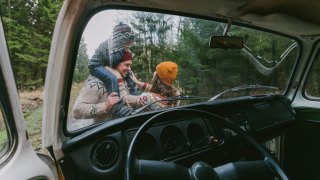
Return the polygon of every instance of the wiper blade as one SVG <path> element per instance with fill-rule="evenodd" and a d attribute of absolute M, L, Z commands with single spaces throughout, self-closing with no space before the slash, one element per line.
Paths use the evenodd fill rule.
<path fill-rule="evenodd" d="M 153 104 L 154 104 L 158 102 L 169 101 L 186 100 L 206 100 L 210 98 L 206 97 L 196 96 L 182 95 L 176 95 L 178 96 L 174 96 L 166 98 L 152 102 L 142 107 L 135 110 L 130 114 L 133 115 L 134 115 L 143 111 L 147 108 L 149 107 Z"/>
<path fill-rule="evenodd" d="M 263 85 L 252 84 L 250 85 L 243 85 L 231 88 L 224 91 L 212 97 L 211 97 L 209 101 L 212 101 L 218 98 L 222 95 L 228 92 L 235 92 L 240 90 L 251 89 L 263 89 L 278 90 L 278 87 Z"/>
<path fill-rule="evenodd" d="M 173 96 L 169 98 L 165 98 L 165 99 L 169 99 L 182 100 L 204 100 L 209 99 L 208 97 L 196 96 L 182 95 L 176 95 L 178 96 Z"/>

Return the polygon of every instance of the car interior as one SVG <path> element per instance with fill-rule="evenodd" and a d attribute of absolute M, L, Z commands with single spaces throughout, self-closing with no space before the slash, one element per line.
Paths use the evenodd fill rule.
<path fill-rule="evenodd" d="M 53 44 L 50 55 L 47 77 L 45 104 L 44 127 L 56 129 L 54 135 L 47 133 L 49 143 L 45 144 L 56 161 L 65 179 L 252 179 L 320 179 L 318 169 L 320 160 L 319 105 L 320 92 L 318 80 L 320 64 L 319 51 L 320 25 L 319 2 L 308 0 L 304 2 L 283 0 L 279 1 L 253 1 L 249 0 L 237 1 L 193 1 L 145 0 L 112 1 L 66 1 L 60 13 L 55 31 Z M 179 106 L 149 111 L 144 107 L 137 109 L 130 115 L 118 118 L 107 117 L 96 122 L 93 118 L 75 118 L 73 114 L 73 106 L 89 74 L 87 63 L 101 42 L 111 37 L 113 26 L 120 22 L 128 24 L 135 33 L 135 41 L 131 48 L 133 59 L 132 70 L 141 81 L 149 82 L 156 65 L 165 60 L 175 61 L 180 66 L 175 85 L 181 94 L 163 101 L 179 101 Z"/>

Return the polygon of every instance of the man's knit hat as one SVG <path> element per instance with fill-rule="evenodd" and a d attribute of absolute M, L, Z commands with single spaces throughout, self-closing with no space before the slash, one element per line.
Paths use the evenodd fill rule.
<path fill-rule="evenodd" d="M 130 60 L 133 60 L 132 53 L 130 51 L 126 50 L 125 51 L 125 52 L 121 60 L 119 61 L 122 62 Z"/>
<path fill-rule="evenodd" d="M 127 48 L 132 44 L 134 40 L 134 36 L 132 31 L 130 27 L 126 24 L 124 24 L 121 22 L 113 28 L 113 35 L 111 44 L 110 57 L 110 63 L 112 67 L 116 67 L 120 62 L 122 58 L 126 51 L 125 52 L 125 48 Z"/>
<path fill-rule="evenodd" d="M 166 61 L 161 63 L 156 66 L 156 71 L 158 76 L 163 83 L 169 86 L 171 86 L 175 79 L 176 79 L 178 71 L 178 67 L 176 63 L 170 61 Z"/>
<path fill-rule="evenodd" d="M 133 60 L 132 53 L 128 50 L 124 49 L 120 49 L 122 50 L 117 51 L 114 53 L 110 55 L 111 64 L 109 65 L 113 68 L 116 68 L 117 67 L 119 63 L 130 60 Z"/>

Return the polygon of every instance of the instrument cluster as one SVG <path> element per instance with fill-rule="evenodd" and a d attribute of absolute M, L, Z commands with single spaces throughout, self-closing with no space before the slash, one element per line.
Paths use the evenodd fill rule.
<path fill-rule="evenodd" d="M 205 148 L 216 146 L 222 143 L 222 139 L 220 137 L 216 127 L 206 119 L 202 118 L 190 117 L 191 118 L 180 119 L 176 121 L 168 123 L 164 123 L 156 124 L 147 130 L 140 138 L 137 143 L 136 154 L 139 158 L 143 159 L 166 160 L 178 159 L 180 156 L 184 156 L 188 154 L 191 154 Z M 138 129 L 131 129 L 126 132 L 126 137 L 128 144 L 130 143 L 137 130 Z"/>

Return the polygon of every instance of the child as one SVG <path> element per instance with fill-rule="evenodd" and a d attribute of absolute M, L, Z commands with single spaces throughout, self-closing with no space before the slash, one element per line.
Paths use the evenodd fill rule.
<path fill-rule="evenodd" d="M 179 95 L 180 94 L 178 90 L 177 89 L 173 87 L 173 83 L 176 79 L 178 71 L 178 67 L 176 63 L 170 61 L 166 61 L 161 63 L 156 66 L 156 70 L 154 73 L 153 80 L 152 78 L 151 84 L 140 82 L 133 74 L 131 77 L 134 82 L 145 91 L 145 92 L 140 95 L 140 102 L 142 106 L 147 105 L 152 103 L 154 103 L 147 108 L 150 110 L 154 110 L 162 108 L 173 107 L 178 105 L 178 101 L 160 101 L 162 100 L 170 97 Z"/>
<path fill-rule="evenodd" d="M 102 42 L 96 50 L 95 53 L 89 61 L 88 67 L 89 67 L 91 75 L 96 77 L 101 80 L 104 84 L 107 90 L 108 94 L 115 92 L 120 96 L 118 81 L 115 75 L 109 71 L 105 69 L 105 66 L 114 67 L 114 65 L 118 63 L 122 58 L 125 52 L 133 42 L 134 38 L 131 28 L 127 25 L 120 22 L 119 24 L 114 27 L 113 32 L 112 42 L 106 41 Z M 109 52 L 109 46 L 111 46 L 110 54 Z"/>
<path fill-rule="evenodd" d="M 129 26 L 120 22 L 119 24 L 114 27 L 112 41 L 110 42 L 107 40 L 101 43 L 90 60 L 88 66 L 90 70 L 90 74 L 96 77 L 101 80 L 104 84 L 108 93 L 116 92 L 118 96 L 120 96 L 118 80 L 116 76 L 110 71 L 106 70 L 105 65 L 110 67 L 115 68 L 119 63 L 123 57 L 126 51 L 129 51 L 129 47 L 133 44 L 134 38 L 133 32 Z M 127 115 L 131 113 L 132 109 L 126 107 L 121 99 L 117 104 L 114 105 L 112 112 L 112 117 L 122 117 Z M 129 87 L 133 94 L 134 87 Z M 127 83 L 130 85 L 136 85 L 133 83 Z M 128 81 L 132 81 L 131 79 Z"/>

